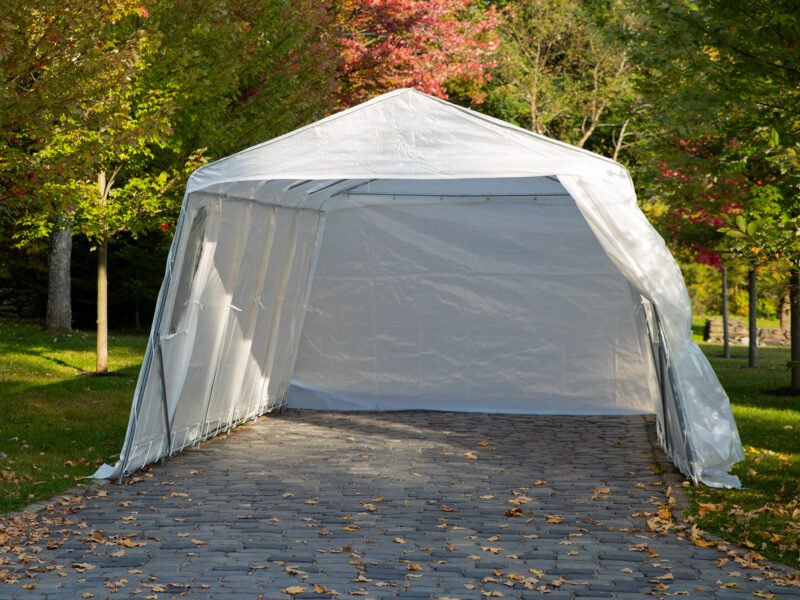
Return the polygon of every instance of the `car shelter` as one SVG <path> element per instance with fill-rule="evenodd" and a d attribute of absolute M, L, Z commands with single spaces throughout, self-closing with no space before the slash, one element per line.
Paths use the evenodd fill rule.
<path fill-rule="evenodd" d="M 629 173 L 615 162 L 406 88 L 385 95 L 199 169 L 189 179 L 119 462 L 96 472 L 97 477 L 117 478 L 256 416 L 285 407 L 327 410 L 427 410 L 579 415 L 656 414 L 660 441 L 677 467 L 694 480 L 717 486 L 739 486 L 727 470 L 744 456 L 727 396 L 691 335 L 690 303 L 679 268 L 664 243 L 639 210 Z"/>

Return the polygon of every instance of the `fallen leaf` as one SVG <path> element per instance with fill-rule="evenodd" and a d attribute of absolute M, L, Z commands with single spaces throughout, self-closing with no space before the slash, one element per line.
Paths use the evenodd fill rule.
<path fill-rule="evenodd" d="M 521 494 L 518 494 L 508 500 L 509 503 L 516 506 L 520 506 L 528 503 L 532 501 L 531 498 Z"/>
<path fill-rule="evenodd" d="M 410 571 L 420 571 L 422 570 L 422 566 L 418 564 L 414 563 L 409 563 L 407 566 L 407 570 Z"/>
<path fill-rule="evenodd" d="M 467 451 L 463 453 L 464 457 L 470 460 L 478 460 L 478 457 L 476 453 L 472 451 Z"/>
<path fill-rule="evenodd" d="M 479 446 L 484 446 L 482 447 L 488 446 L 490 442 L 487 440 L 481 440 L 477 442 L 478 447 Z"/>
<path fill-rule="evenodd" d="M 395 537 L 393 541 L 398 544 L 404 544 L 406 543 L 406 539 L 402 538 L 404 537 Z"/>
<path fill-rule="evenodd" d="M 558 524 L 563 522 L 563 518 L 559 515 L 546 515 L 546 522 L 554 524 Z"/>
<path fill-rule="evenodd" d="M 91 570 L 95 569 L 96 565 L 88 563 L 73 563 L 72 566 L 73 569 L 80 573 Z"/>
<path fill-rule="evenodd" d="M 191 541 L 192 544 L 200 546 L 202 545 L 206 545 L 209 543 L 208 542 L 192 538 Z"/>
<path fill-rule="evenodd" d="M 300 586 L 289 586 L 291 587 L 283 588 L 282 592 L 291 596 L 297 595 L 303 593 L 307 589 Z"/>
<path fill-rule="evenodd" d="M 770 593 L 766 591 L 755 591 L 757 592 L 753 592 L 753 596 L 769 600 L 772 600 L 776 598 L 776 594 Z"/>
<path fill-rule="evenodd" d="M 541 479 L 537 479 L 534 483 L 534 485 L 539 486 L 545 485 L 548 483 L 547 480 Z"/>
<path fill-rule="evenodd" d="M 332 590 L 330 590 L 323 585 L 321 584 L 316 583 L 312 586 L 314 590 L 314 591 L 319 594 L 330 594 Z"/>

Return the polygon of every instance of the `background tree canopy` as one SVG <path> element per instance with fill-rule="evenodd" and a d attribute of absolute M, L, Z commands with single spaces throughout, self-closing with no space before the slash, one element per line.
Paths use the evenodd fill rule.
<path fill-rule="evenodd" d="M 589 3 L 573 0 L 337 0 L 330 2 L 263 0 L 81 0 L 70 2 L 20 0 L 0 7 L 0 287 L 32 291 L 37 314 L 44 315 L 49 275 L 52 292 L 58 254 L 68 253 L 64 241 L 76 238 L 71 267 L 75 325 L 90 328 L 96 319 L 94 256 L 108 250 L 110 319 L 115 327 L 148 325 L 187 175 L 199 165 L 278 135 L 396 87 L 411 86 L 619 160 L 631 169 L 645 210 L 683 264 L 696 312 L 717 312 L 720 304 L 718 269 L 725 265 L 730 274 L 732 309 L 745 313 L 743 279 L 748 269 L 758 269 L 761 316 L 776 317 L 800 262 L 799 154 L 800 150 L 800 16 L 792 0 L 605 0 Z"/>

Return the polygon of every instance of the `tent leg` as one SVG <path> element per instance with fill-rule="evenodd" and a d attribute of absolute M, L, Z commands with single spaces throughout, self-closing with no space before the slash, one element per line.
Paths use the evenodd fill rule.
<path fill-rule="evenodd" d="M 160 337 L 156 345 L 158 353 L 159 365 L 159 372 L 162 389 L 162 403 L 164 414 L 165 433 L 168 446 L 166 455 L 162 456 L 162 465 L 166 456 L 171 456 L 173 444 L 172 445 L 171 427 L 170 423 L 167 396 L 166 380 L 165 376 L 163 354 L 161 347 Z"/>
<path fill-rule="evenodd" d="M 659 369 L 657 369 L 662 405 L 664 443 L 669 455 L 673 452 L 671 436 L 669 432 L 670 428 L 670 418 L 666 400 L 667 390 L 667 363 L 666 354 L 663 347 L 663 343 L 659 335 L 658 346 L 658 356 L 657 360 Z"/>

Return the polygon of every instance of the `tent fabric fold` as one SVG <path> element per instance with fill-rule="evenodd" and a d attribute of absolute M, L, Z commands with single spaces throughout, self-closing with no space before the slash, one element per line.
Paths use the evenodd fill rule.
<path fill-rule="evenodd" d="M 539 414 L 656 414 L 659 438 L 671 460 L 688 478 L 714 486 L 738 487 L 730 468 L 744 457 L 729 401 L 704 355 L 691 338 L 691 304 L 679 269 L 665 244 L 640 211 L 629 172 L 613 161 L 406 88 L 390 93 L 201 168 L 190 177 L 135 394 L 126 438 L 117 466 L 101 468 L 94 476 L 115 479 L 257 416 L 282 407 L 340 410 L 453 410 Z"/>

